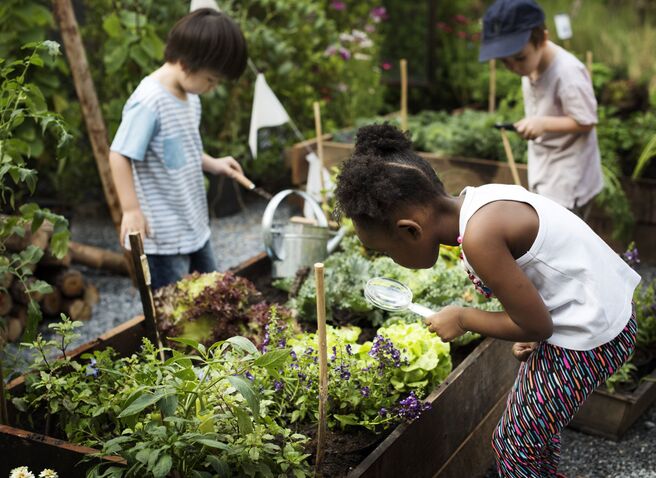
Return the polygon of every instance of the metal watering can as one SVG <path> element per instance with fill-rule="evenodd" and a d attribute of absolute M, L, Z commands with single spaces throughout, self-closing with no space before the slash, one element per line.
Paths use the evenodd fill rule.
<path fill-rule="evenodd" d="M 322 209 L 318 202 L 304 191 L 288 189 L 280 192 L 273 197 L 268 204 L 263 214 L 262 225 L 263 238 L 266 252 L 272 260 L 272 278 L 294 277 L 299 269 L 306 267 L 311 267 L 314 263 L 322 261 L 337 248 L 346 231 L 343 227 L 336 233 L 331 232 L 328 227 L 328 222 Z M 309 205 L 316 220 L 317 225 L 290 222 L 285 224 L 273 222 L 275 213 L 282 201 L 292 194 L 300 195 Z"/>

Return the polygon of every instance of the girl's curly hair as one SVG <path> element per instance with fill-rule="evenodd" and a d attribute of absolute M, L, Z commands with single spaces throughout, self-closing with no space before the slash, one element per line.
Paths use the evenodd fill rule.
<path fill-rule="evenodd" d="M 430 165 L 412 150 L 412 143 L 408 136 L 392 125 L 385 123 L 362 127 L 358 130 L 353 154 L 343 165 L 339 175 L 335 193 L 337 202 L 336 215 L 343 215 L 352 219 L 357 223 L 372 226 L 391 227 L 390 213 L 402 205 L 414 205 L 427 204 L 438 195 L 446 195 L 443 185 Z"/>

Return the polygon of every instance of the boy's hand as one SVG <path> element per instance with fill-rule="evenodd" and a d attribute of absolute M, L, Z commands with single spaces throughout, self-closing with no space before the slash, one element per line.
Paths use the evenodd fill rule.
<path fill-rule="evenodd" d="M 428 327 L 430 331 L 435 333 L 444 341 L 449 342 L 466 333 L 466 331 L 461 324 L 461 315 L 464 308 L 455 306 L 447 306 L 435 314 L 425 319 L 424 322 Z"/>
<path fill-rule="evenodd" d="M 512 352 L 516 359 L 522 362 L 526 361 L 534 350 L 538 347 L 536 342 L 519 342 L 514 344 L 512 348 Z"/>
<path fill-rule="evenodd" d="M 231 156 L 219 158 L 213 158 L 212 165 L 212 173 L 225 175 L 233 179 L 235 172 L 243 175 L 243 171 L 239 163 Z"/>
<path fill-rule="evenodd" d="M 544 118 L 540 117 L 527 117 L 514 124 L 517 132 L 521 136 L 525 139 L 533 140 L 541 136 L 545 133 L 545 123 Z"/>
<path fill-rule="evenodd" d="M 124 211 L 122 218 L 120 233 L 120 241 L 121 247 L 127 247 L 125 242 L 127 234 L 135 232 L 141 233 L 142 238 L 146 237 L 150 237 L 150 231 L 145 217 L 140 209 Z"/>

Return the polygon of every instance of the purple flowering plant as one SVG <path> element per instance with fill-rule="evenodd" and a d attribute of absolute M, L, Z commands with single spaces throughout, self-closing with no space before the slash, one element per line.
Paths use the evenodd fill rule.
<path fill-rule="evenodd" d="M 426 407 L 419 398 L 425 391 L 426 380 L 421 387 L 400 386 L 404 376 L 411 377 L 403 368 L 410 366 L 405 353 L 397 347 L 390 338 L 378 334 L 372 342 L 357 343 L 361 330 L 357 327 L 347 327 L 335 328 L 327 326 L 328 352 L 328 421 L 330 427 L 362 426 L 377 432 L 400 421 L 411 421 L 417 418 Z M 288 422 L 312 422 L 317 419 L 319 394 L 319 374 L 318 339 L 315 333 L 295 334 L 281 324 L 269 323 L 270 343 L 283 343 L 292 348 L 291 361 L 277 371 L 276 377 L 265 374 L 256 373 L 271 413 Z"/>

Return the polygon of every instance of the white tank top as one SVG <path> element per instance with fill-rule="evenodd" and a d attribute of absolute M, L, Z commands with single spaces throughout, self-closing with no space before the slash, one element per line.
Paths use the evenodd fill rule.
<path fill-rule="evenodd" d="M 557 346 L 577 350 L 589 350 L 612 340 L 623 330 L 631 316 L 633 292 L 641 279 L 637 273 L 576 215 L 549 199 L 529 192 L 520 186 L 491 184 L 479 187 L 467 187 L 461 193 L 465 198 L 461 208 L 459 224 L 460 236 L 465 237 L 467 224 L 471 216 L 483 206 L 493 201 L 508 200 L 527 203 L 537 212 L 539 219 L 539 229 L 533 245 L 516 262 L 536 288 L 550 313 L 553 323 L 553 335 L 546 341 Z M 464 265 L 479 290 L 490 291 L 480 280 L 463 254 Z"/>

